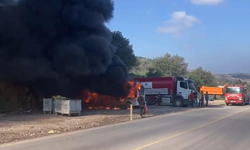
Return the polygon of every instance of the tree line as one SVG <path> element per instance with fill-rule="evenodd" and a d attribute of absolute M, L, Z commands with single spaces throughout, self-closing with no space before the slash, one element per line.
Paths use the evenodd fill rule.
<path fill-rule="evenodd" d="M 198 68 L 194 70 L 188 70 L 188 64 L 182 56 L 176 55 L 172 55 L 168 53 L 165 54 L 165 55 L 150 59 L 151 58 L 147 58 L 136 56 L 135 56 L 134 52 L 133 47 L 130 43 L 129 39 L 125 38 L 120 31 L 117 31 L 113 32 L 113 43 L 117 48 L 116 56 L 117 54 L 123 61 L 127 66 L 130 72 L 130 76 L 133 78 L 134 77 L 151 77 L 174 76 L 180 76 L 192 79 L 195 83 L 198 89 L 202 86 L 217 86 L 217 82 L 215 77 L 211 72 L 206 70 L 201 67 Z"/>

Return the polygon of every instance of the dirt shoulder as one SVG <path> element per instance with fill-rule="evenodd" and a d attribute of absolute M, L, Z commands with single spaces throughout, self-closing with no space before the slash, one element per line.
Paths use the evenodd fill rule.
<path fill-rule="evenodd" d="M 27 115 L 17 115 L 19 114 L 6 115 L 0 114 L 0 144 L 1 144 L 39 137 L 45 136 L 53 134 L 58 134 L 72 131 L 81 130 L 107 125 L 119 123 L 129 121 L 129 114 L 130 110 L 87 110 L 82 112 L 82 116 L 78 116 L 72 117 L 58 115 L 38 113 Z M 179 108 L 168 106 L 149 106 L 149 112 L 145 117 L 152 117 L 157 115 L 174 113 L 175 112 L 187 111 L 193 108 Z M 140 119 L 139 113 L 139 109 L 134 109 L 133 119 Z M 223 105 L 223 102 L 213 101 L 215 102 L 208 102 L 212 105 Z"/>

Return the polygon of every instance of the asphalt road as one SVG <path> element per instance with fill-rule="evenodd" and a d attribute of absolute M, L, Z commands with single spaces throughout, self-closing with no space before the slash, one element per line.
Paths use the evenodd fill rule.
<path fill-rule="evenodd" d="M 0 150 L 168 150 L 226 150 L 250 150 L 250 106 L 228 106 L 226 107 L 215 107 L 195 110 L 188 112 L 178 114 L 161 116 L 150 118 L 146 118 L 126 123 L 77 132 L 67 134 L 48 137 L 11 144 L 0 147 Z"/>

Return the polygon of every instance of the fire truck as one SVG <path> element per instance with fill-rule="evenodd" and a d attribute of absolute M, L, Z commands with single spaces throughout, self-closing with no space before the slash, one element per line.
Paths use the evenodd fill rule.
<path fill-rule="evenodd" d="M 151 104 L 157 99 L 157 95 L 162 97 L 162 104 L 168 105 L 172 105 L 178 107 L 185 107 L 189 105 L 190 104 L 189 97 L 191 91 L 196 91 L 199 95 L 199 92 L 197 91 L 193 81 L 192 80 L 181 77 L 152 77 L 148 78 L 135 78 L 134 80 L 139 82 L 143 85 L 144 89 L 145 101 L 146 99 L 147 104 Z"/>
<path fill-rule="evenodd" d="M 238 104 L 244 106 L 242 105 L 249 104 L 249 95 L 246 88 L 245 89 L 243 85 L 230 85 L 225 88 L 225 101 L 226 105 L 233 104 Z"/>

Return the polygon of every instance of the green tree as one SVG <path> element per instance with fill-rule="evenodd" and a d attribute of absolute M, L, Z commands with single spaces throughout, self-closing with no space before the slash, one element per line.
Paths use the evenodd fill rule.
<path fill-rule="evenodd" d="M 202 86 L 217 86 L 217 82 L 215 76 L 209 71 L 205 70 L 201 67 L 198 68 L 188 73 L 187 77 L 191 79 L 195 82 L 195 84 L 198 89 Z"/>
<path fill-rule="evenodd" d="M 185 76 L 187 72 L 188 63 L 186 63 L 184 58 L 180 56 L 176 55 L 171 56 L 171 55 L 167 53 L 164 56 L 156 58 L 152 61 L 152 67 L 158 69 L 156 70 L 161 70 L 161 71 L 164 76 Z"/>
<path fill-rule="evenodd" d="M 112 31 L 112 44 L 116 46 L 117 48 L 116 55 L 120 57 L 126 65 L 129 70 L 134 66 L 136 65 L 136 56 L 135 56 L 133 48 L 131 44 L 130 43 L 129 39 L 128 39 L 124 37 L 123 37 L 122 33 L 118 31 L 114 31 L 113 33 Z"/>
<path fill-rule="evenodd" d="M 131 78 L 137 78 L 146 77 L 144 75 L 140 75 L 132 73 L 129 74 Z"/>
<path fill-rule="evenodd" d="M 159 77 L 163 76 L 163 74 L 160 70 L 153 68 L 149 68 L 148 72 L 146 73 L 146 77 Z"/>
<path fill-rule="evenodd" d="M 152 62 L 151 64 L 152 60 L 151 59 L 140 57 L 136 57 L 137 63 L 130 71 L 130 73 L 135 74 L 141 76 L 146 76 L 146 75 L 150 68 L 152 68 Z"/>

